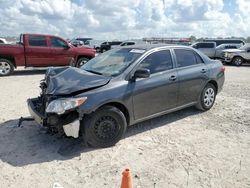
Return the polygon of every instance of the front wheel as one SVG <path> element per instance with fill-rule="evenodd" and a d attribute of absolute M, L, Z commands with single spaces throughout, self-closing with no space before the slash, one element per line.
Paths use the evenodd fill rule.
<path fill-rule="evenodd" d="M 198 102 L 196 106 L 199 110 L 206 111 L 210 109 L 211 109 L 214 104 L 216 97 L 216 89 L 214 85 L 210 83 L 206 85 L 201 94 Z"/>
<path fill-rule="evenodd" d="M 80 58 L 77 62 L 77 67 L 79 68 L 83 65 L 89 61 L 89 59 L 84 57 L 85 58 Z"/>
<path fill-rule="evenodd" d="M 90 145 L 94 147 L 109 147 L 115 145 L 123 136 L 127 128 L 127 124 L 126 119 L 124 115 L 118 108 L 111 106 L 104 106 L 89 115 L 86 115 L 82 122 L 81 123 L 81 129 L 85 138 L 84 138 L 86 142 Z"/>
<path fill-rule="evenodd" d="M 6 59 L 0 59 L 0 76 L 6 76 L 11 75 L 14 71 L 14 66 L 12 62 Z"/>

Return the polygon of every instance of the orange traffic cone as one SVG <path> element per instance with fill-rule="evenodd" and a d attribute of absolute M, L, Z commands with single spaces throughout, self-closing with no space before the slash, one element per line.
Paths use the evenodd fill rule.
<path fill-rule="evenodd" d="M 123 175 L 121 184 L 121 188 L 133 188 L 132 181 L 132 177 L 129 169 L 128 168 L 124 170 L 122 174 Z"/>

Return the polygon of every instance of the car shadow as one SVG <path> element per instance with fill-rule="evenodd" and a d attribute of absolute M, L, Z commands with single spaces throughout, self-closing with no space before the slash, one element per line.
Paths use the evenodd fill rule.
<path fill-rule="evenodd" d="M 47 69 L 27 69 L 23 70 L 15 70 L 13 74 L 13 76 L 19 76 L 34 75 L 45 74 Z"/>
<path fill-rule="evenodd" d="M 48 162 L 56 160 L 65 160 L 73 158 L 79 156 L 83 153 L 89 152 L 93 150 L 97 150 L 99 148 L 93 148 L 87 147 L 84 143 L 82 138 L 75 139 L 57 135 L 58 134 L 53 135 L 46 133 L 46 130 L 41 127 L 33 121 L 22 122 L 22 126 L 18 127 L 18 120 L 16 119 L 14 120 L 10 120 L 0 124 L 0 160 L 9 164 L 13 166 L 25 166 L 30 164 L 34 164 Z M 166 126 L 172 122 L 200 113 L 201 112 L 191 107 L 180 111 L 158 117 L 135 125 L 129 127 L 125 135 L 125 139 L 128 137 L 150 130 L 163 126 Z"/>

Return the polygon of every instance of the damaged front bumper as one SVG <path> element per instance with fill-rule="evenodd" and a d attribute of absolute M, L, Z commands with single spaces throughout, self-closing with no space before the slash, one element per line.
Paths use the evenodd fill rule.
<path fill-rule="evenodd" d="M 74 137 L 75 138 L 79 137 L 80 123 L 77 112 L 72 112 L 65 114 L 59 115 L 55 114 L 51 114 L 45 113 L 45 107 L 44 107 L 40 98 L 33 98 L 27 100 L 28 108 L 30 114 L 39 125 L 46 127 L 52 130 L 56 130 L 58 132 L 62 132 L 62 131 L 68 136 Z"/>

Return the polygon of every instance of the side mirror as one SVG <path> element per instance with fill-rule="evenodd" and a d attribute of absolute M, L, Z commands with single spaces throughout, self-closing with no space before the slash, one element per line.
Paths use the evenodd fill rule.
<path fill-rule="evenodd" d="M 70 61 L 69 66 L 74 67 L 75 67 L 74 60 L 73 56 Z"/>
<path fill-rule="evenodd" d="M 145 68 L 140 68 L 136 70 L 133 77 L 134 79 L 139 78 L 146 78 L 150 77 L 150 70 Z"/>

